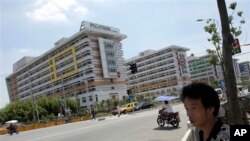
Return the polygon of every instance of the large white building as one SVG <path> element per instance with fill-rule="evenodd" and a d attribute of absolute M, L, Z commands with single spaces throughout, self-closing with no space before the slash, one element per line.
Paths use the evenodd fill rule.
<path fill-rule="evenodd" d="M 135 57 L 129 59 L 125 61 L 126 68 L 127 72 L 128 86 L 128 90 L 131 90 L 133 94 L 137 95 L 140 94 L 147 94 L 147 93 L 155 95 L 165 94 L 169 94 L 174 93 L 178 95 L 182 87 L 187 83 L 189 83 L 189 73 L 188 66 L 186 60 L 186 52 L 190 49 L 174 45 L 173 45 L 156 51 L 154 50 L 147 50 L 143 52 L 139 53 L 139 55 Z M 130 66 L 131 63 L 136 63 L 138 72 L 134 74 L 131 73 Z"/>
<path fill-rule="evenodd" d="M 186 58 L 188 58 L 188 62 L 190 74 L 190 78 L 192 82 L 198 82 L 209 83 L 213 81 L 217 81 L 224 80 L 224 77 L 222 69 L 222 66 L 219 62 L 218 64 L 214 66 L 209 63 L 210 55 L 204 55 L 202 56 L 197 57 L 195 56 L 190 56 Z M 241 83 L 239 67 L 237 60 L 238 59 L 233 59 L 233 65 L 235 74 L 236 82 L 237 84 Z"/>
<path fill-rule="evenodd" d="M 120 33 L 118 28 L 111 27 L 104 25 L 83 21 L 80 28 L 80 31 L 68 38 L 63 38 L 56 42 L 53 48 L 40 56 L 32 59 L 19 67 L 14 68 L 15 71 L 6 78 L 6 80 L 10 101 L 23 100 L 29 99 L 33 97 L 45 96 L 52 97 L 56 96 L 59 97 L 65 97 L 79 99 L 81 107 L 89 107 L 96 104 L 99 101 L 114 98 L 121 98 L 127 94 L 126 83 L 126 78 L 122 46 L 121 41 L 127 37 L 126 35 Z"/>

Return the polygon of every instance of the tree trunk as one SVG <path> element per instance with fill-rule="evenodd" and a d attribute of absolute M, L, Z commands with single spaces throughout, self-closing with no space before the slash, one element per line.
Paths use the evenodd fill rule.
<path fill-rule="evenodd" d="M 236 79 L 235 78 L 233 65 L 232 56 L 232 46 L 233 38 L 230 32 L 228 16 L 226 7 L 225 0 L 217 0 L 217 3 L 221 21 L 221 25 L 223 41 L 223 55 L 224 61 L 223 59 L 225 70 L 225 81 L 226 89 L 228 104 L 229 124 L 244 124 L 244 121 L 242 117 L 241 110 L 239 105 L 239 101 L 237 95 Z"/>

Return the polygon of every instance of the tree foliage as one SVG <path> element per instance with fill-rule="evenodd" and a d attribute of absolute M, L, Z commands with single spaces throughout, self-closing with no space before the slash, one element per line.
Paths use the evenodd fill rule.
<path fill-rule="evenodd" d="M 210 34 L 211 35 L 209 39 L 207 40 L 213 44 L 215 48 L 215 52 L 218 58 L 218 61 L 222 61 L 223 63 L 222 46 L 222 36 L 220 33 L 219 24 L 217 20 L 216 19 L 208 18 L 210 19 L 206 20 L 206 24 L 204 27 L 204 31 Z M 228 17 L 230 26 L 230 31 L 233 36 L 233 38 L 236 38 L 240 36 L 242 32 L 242 25 L 245 24 L 245 21 L 243 17 L 243 11 L 236 11 L 237 3 L 238 2 L 234 2 L 232 3 L 231 3 L 229 7 L 228 7 L 231 13 Z M 231 45 L 231 49 L 233 50 L 233 48 Z M 236 13 L 238 14 L 235 14 Z"/>
<path fill-rule="evenodd" d="M 9 104 L 2 109 L 0 113 L 0 121 L 1 123 L 5 123 L 7 121 L 12 120 L 14 119 L 19 121 L 22 122 L 28 123 L 37 119 L 37 115 L 39 115 L 39 119 L 42 120 L 46 120 L 50 119 L 51 120 L 55 119 L 59 112 L 60 113 L 62 114 L 63 109 L 62 105 L 63 101 L 62 100 L 58 98 L 54 98 L 40 97 L 40 98 L 33 101 L 32 100 L 22 101 L 17 101 Z M 81 109 L 77 110 L 77 101 L 69 99 L 66 100 L 67 106 L 71 109 L 71 113 L 74 114 L 82 115 L 86 113 L 83 109 Z"/>

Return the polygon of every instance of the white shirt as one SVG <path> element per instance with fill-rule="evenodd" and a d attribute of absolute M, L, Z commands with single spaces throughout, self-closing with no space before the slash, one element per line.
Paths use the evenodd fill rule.
<path fill-rule="evenodd" d="M 173 110 L 171 105 L 169 104 L 164 104 L 163 108 L 164 106 L 164 109 L 165 107 L 164 112 L 170 113 L 173 113 Z"/>

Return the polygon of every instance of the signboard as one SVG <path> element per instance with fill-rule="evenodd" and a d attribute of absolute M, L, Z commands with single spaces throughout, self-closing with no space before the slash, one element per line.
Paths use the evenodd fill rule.
<path fill-rule="evenodd" d="M 243 64 L 239 64 L 239 66 L 240 72 L 244 72 L 244 65 Z"/>
<path fill-rule="evenodd" d="M 225 90 L 225 84 L 224 80 L 220 80 L 220 82 L 219 80 L 221 88 L 224 92 Z"/>
<path fill-rule="evenodd" d="M 108 26 L 95 23 L 86 21 L 83 21 L 81 22 L 80 31 L 86 28 L 97 30 L 102 31 L 112 32 L 119 33 L 120 31 L 119 29 L 114 27 L 110 27 Z"/>
<path fill-rule="evenodd" d="M 119 79 L 121 75 L 120 72 L 117 72 L 117 76 Z"/>
<path fill-rule="evenodd" d="M 179 65 L 185 65 L 186 61 L 185 58 L 180 58 L 178 61 Z"/>

